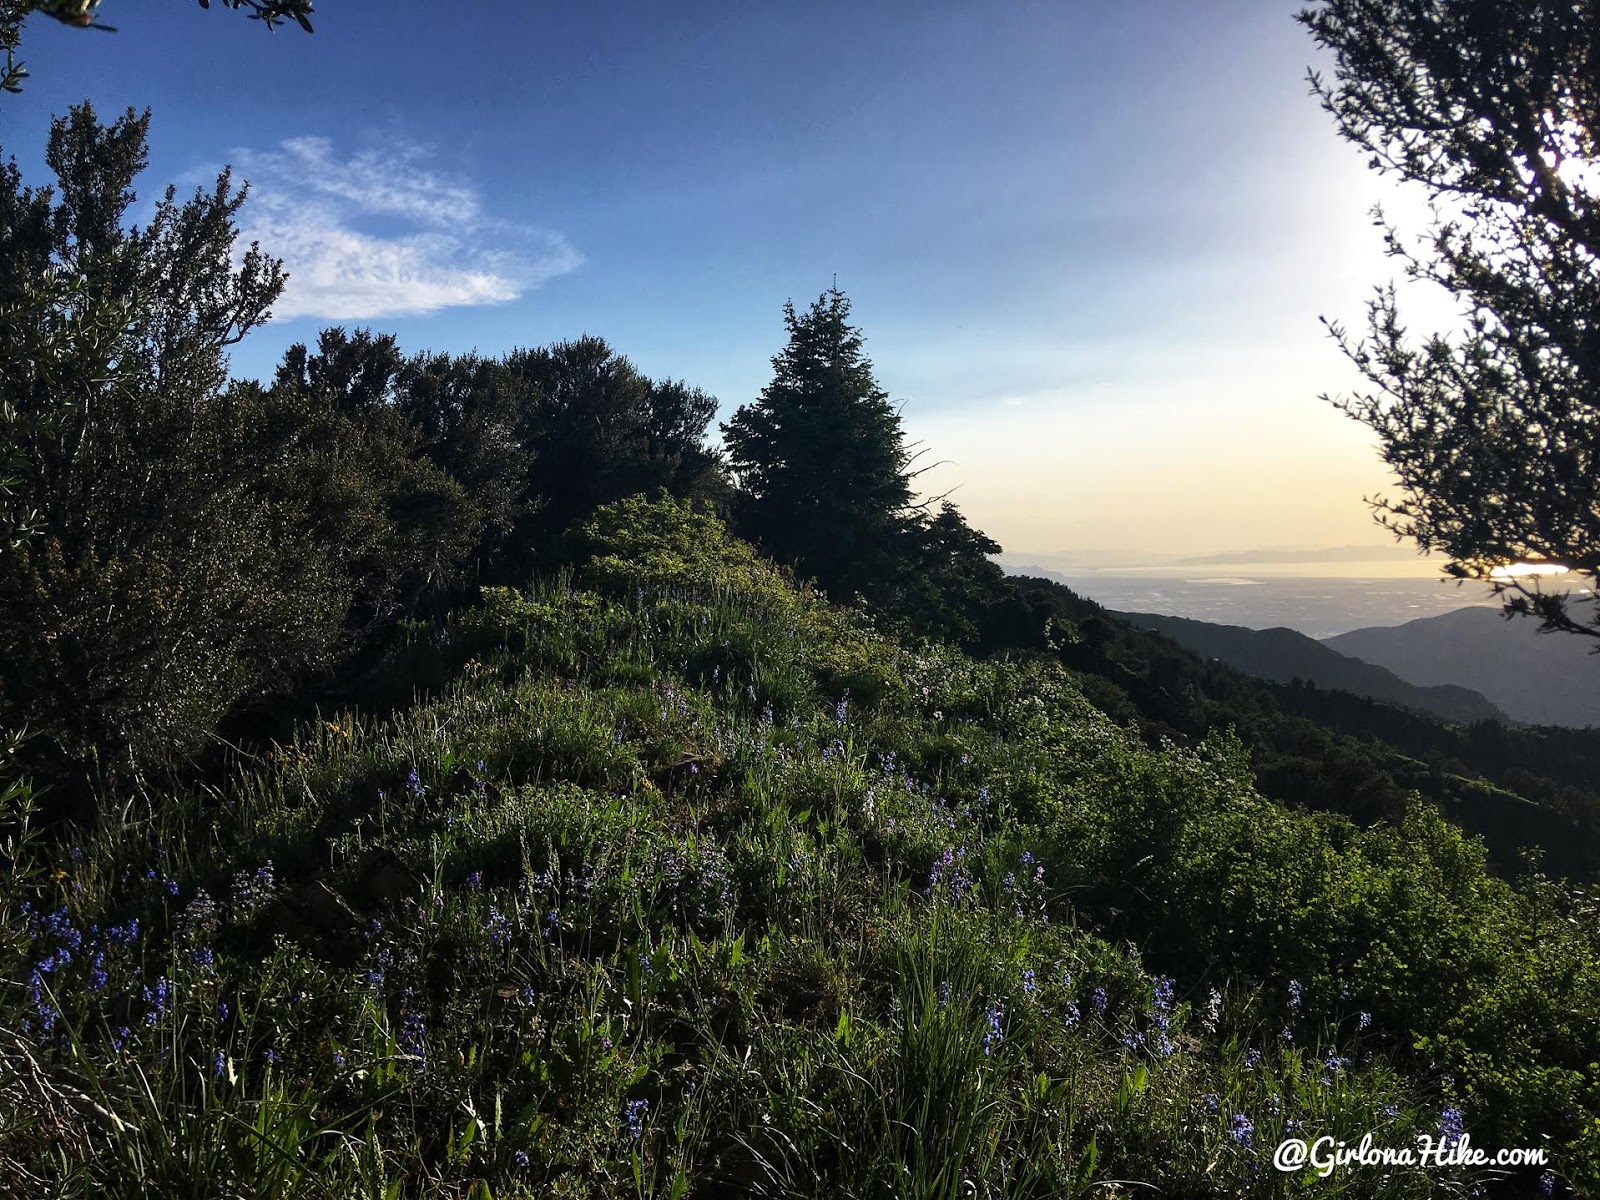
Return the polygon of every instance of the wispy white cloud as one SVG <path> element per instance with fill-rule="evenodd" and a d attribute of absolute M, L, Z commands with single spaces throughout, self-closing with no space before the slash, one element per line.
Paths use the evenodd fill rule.
<path fill-rule="evenodd" d="M 479 190 L 473 183 L 430 170 L 428 149 L 408 142 L 391 142 L 341 158 L 327 138 L 304 137 L 285 140 L 272 150 L 235 150 L 235 171 L 251 184 L 251 195 L 240 215 L 244 244 L 258 240 L 263 250 L 283 260 L 290 279 L 273 312 L 279 319 L 309 316 L 340 320 L 423 315 L 448 307 L 502 303 L 580 265 L 583 257 L 557 233 L 487 217 Z"/>

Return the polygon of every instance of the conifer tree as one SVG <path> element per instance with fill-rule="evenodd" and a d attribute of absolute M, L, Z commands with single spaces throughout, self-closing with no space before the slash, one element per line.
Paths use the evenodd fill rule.
<path fill-rule="evenodd" d="M 849 323 L 850 301 L 836 287 L 824 293 L 803 314 L 785 304 L 788 345 L 773 359 L 774 377 L 756 402 L 740 408 L 723 428 L 730 461 L 742 489 L 739 528 L 777 560 L 814 579 L 838 598 L 879 593 L 894 576 L 896 547 L 912 522 L 911 454 L 905 442 L 899 413 L 876 381 L 858 329 Z"/>

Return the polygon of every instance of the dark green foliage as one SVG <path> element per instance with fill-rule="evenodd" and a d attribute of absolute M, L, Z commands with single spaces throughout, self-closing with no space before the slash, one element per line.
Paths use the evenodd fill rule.
<path fill-rule="evenodd" d="M 422 538 L 417 548 L 433 541 L 442 557 L 424 573 L 434 586 L 451 580 L 454 560 L 465 554 L 477 579 L 486 582 L 526 582 L 537 564 L 548 566 L 559 558 L 561 535 L 603 503 L 664 488 L 675 496 L 720 497 L 720 461 L 703 440 L 716 400 L 680 382 L 649 380 L 599 338 L 587 337 L 489 360 L 473 355 L 402 355 L 392 336 L 332 329 L 323 332 L 315 354 L 300 344 L 288 350 L 273 387 L 327 398 L 341 414 L 413 459 L 412 474 L 442 473 L 471 501 L 473 536 Z M 403 510 L 438 524 L 437 504 L 415 499 L 390 503 L 391 517 Z"/>
<path fill-rule="evenodd" d="M 524 580 L 539 552 L 549 553 L 557 536 L 603 503 L 664 488 L 677 495 L 710 494 L 717 490 L 718 459 L 703 443 L 705 431 L 715 411 L 716 399 L 681 383 L 651 381 L 601 339 L 588 336 L 539 349 L 516 351 L 505 360 L 506 371 L 527 386 L 517 428 L 519 440 L 531 463 L 530 503 L 526 504 L 500 577 Z"/>
<path fill-rule="evenodd" d="M 1193 1198 L 1286 1195 L 1270 1152 L 1291 1131 L 1409 1146 L 1459 1108 L 1477 1146 L 1548 1146 L 1553 1181 L 1583 1195 L 1598 1178 L 1600 923 L 1587 893 L 1537 879 L 1515 888 L 1487 872 L 1481 847 L 1423 807 L 1370 829 L 1262 800 L 1236 738 L 1151 749 L 1094 710 L 1059 663 L 976 660 L 943 646 L 906 650 L 802 591 L 687 504 L 634 500 L 601 508 L 581 529 L 588 561 L 524 594 L 504 589 L 452 631 L 474 649 L 441 695 L 381 719 L 339 713 L 207 788 L 176 789 L 159 812 L 106 815 L 80 842 L 33 843 L 14 794 L 0 786 L 0 844 L 22 846 L 0 878 L 0 977 L 0 1029 L 22 1031 L 40 1067 L 0 1105 L 0 1170 L 50 1176 L 59 1195 L 238 1194 L 604 1196 L 1082 1197 L 1144 1186 Z M 1485 1183 L 1533 1191 L 1541 1171 L 1348 1170 L 1339 1194 L 1420 1199 Z M 52 1091 L 82 1080 L 120 1123 L 102 1134 L 72 1110 L 47 1132 Z M 0 1042 L 0 1069 L 19 1062 L 14 1043 Z"/>
<path fill-rule="evenodd" d="M 134 178 L 144 166 L 147 119 L 129 114 L 106 127 L 86 104 L 53 124 L 47 158 L 59 181 L 57 191 L 23 188 L 14 162 L 0 170 L 0 405 L 13 478 L 0 559 L 0 720 L 14 728 L 26 722 L 64 753 L 154 759 L 193 746 L 231 703 L 327 659 L 348 603 L 338 571 L 305 532 L 307 515 L 301 496 L 272 493 L 268 484 L 292 450 L 259 394 L 225 387 L 225 348 L 261 321 L 283 283 L 279 266 L 253 248 L 234 262 L 234 215 L 243 198 L 227 177 L 181 204 L 170 188 L 145 228 L 124 227 Z"/>
<path fill-rule="evenodd" d="M 1425 549 L 1443 549 L 1451 574 L 1505 584 L 1508 612 L 1537 615 L 1547 629 L 1600 636 L 1600 624 L 1570 615 L 1557 591 L 1543 594 L 1531 580 L 1493 580 L 1493 568 L 1526 560 L 1562 564 L 1600 584 L 1600 205 L 1600 70 L 1600 5 L 1593 3 L 1491 3 L 1474 0 L 1322 0 L 1299 18 L 1336 60 L 1331 84 L 1312 74 L 1313 85 L 1343 136 L 1369 155 L 1373 168 L 1420 185 L 1437 205 L 1434 225 L 1415 248 L 1390 229 L 1387 246 L 1410 276 L 1440 284 L 1457 303 L 1467 323 L 1459 337 L 1413 341 L 1402 327 L 1392 286 L 1371 303 L 1367 341 L 1340 341 L 1375 391 L 1340 400 L 1340 408 L 1378 432 L 1384 457 L 1405 489 L 1401 501 L 1376 503 L 1380 521 Z"/>
<path fill-rule="evenodd" d="M 1236 730 L 1250 748 L 1261 792 L 1284 803 L 1345 814 L 1363 823 L 1401 820 L 1411 789 L 1439 805 L 1449 818 L 1485 838 L 1497 869 L 1512 875 L 1523 870 L 1522 852 L 1537 849 L 1547 870 L 1587 881 L 1600 875 L 1600 842 L 1592 835 L 1600 821 L 1600 793 L 1594 789 L 1593 763 L 1600 752 L 1600 734 L 1590 730 L 1508 728 L 1495 722 L 1455 727 L 1350 693 L 1295 681 L 1278 685 L 1202 659 L 1165 636 L 1127 624 L 1053 580 L 1016 579 L 1037 620 L 1054 622 L 1056 654 L 1079 675 L 1084 694 L 1120 723 L 1133 722 L 1153 745 L 1165 737 L 1195 745 L 1208 734 Z"/>
<path fill-rule="evenodd" d="M 398 386 L 397 402 L 419 432 L 421 453 L 465 488 L 482 515 L 484 529 L 472 559 L 475 571 L 483 578 L 495 577 L 514 554 L 515 533 L 538 507 L 532 449 L 521 436 L 526 412 L 531 408 L 530 383 L 500 360 L 490 360 L 474 355 L 421 354 L 408 361 Z"/>
<path fill-rule="evenodd" d="M 419 611 L 460 583 L 465 560 L 482 539 L 485 520 L 472 492 L 424 454 L 424 436 L 398 402 L 398 390 L 409 369 L 391 337 L 334 328 L 322 332 L 315 355 L 299 344 L 288 350 L 267 399 L 281 414 L 285 436 L 296 438 L 298 461 L 280 480 L 283 493 L 304 497 L 314 540 L 327 549 L 353 586 L 352 625 L 367 632 Z"/>
<path fill-rule="evenodd" d="M 814 581 L 839 602 L 866 601 L 885 624 L 904 633 L 986 650 L 1040 644 L 1041 629 L 990 556 L 1000 545 L 968 524 L 953 504 L 944 501 L 935 516 L 913 501 L 913 454 L 904 441 L 899 413 L 876 383 L 860 331 L 848 323 L 850 301 L 837 288 L 823 294 L 804 314 L 785 304 L 788 344 L 773 360 L 774 378 L 757 402 L 740 408 L 722 429 L 740 487 L 735 506 L 738 528 L 773 558 Z"/>
<path fill-rule="evenodd" d="M 893 591 L 880 602 L 888 618 L 911 634 L 949 641 L 974 650 L 988 651 L 1016 647 L 1041 648 L 1044 644 L 1044 623 L 1029 610 L 1015 585 L 989 556 L 1001 552 L 1000 544 L 970 526 L 954 505 L 944 501 L 935 517 L 916 513 L 900 542 Z"/>
<path fill-rule="evenodd" d="M 857 594 L 881 596 L 898 574 L 897 552 L 910 525 L 911 455 L 905 445 L 899 415 L 875 380 L 859 330 L 849 324 L 850 302 L 835 288 L 819 297 L 803 315 L 787 302 L 784 311 L 788 343 L 773 360 L 774 377 L 757 402 L 741 407 L 723 427 L 729 458 L 740 483 L 739 528 L 778 561 L 819 582 L 834 597 L 847 601 Z"/>

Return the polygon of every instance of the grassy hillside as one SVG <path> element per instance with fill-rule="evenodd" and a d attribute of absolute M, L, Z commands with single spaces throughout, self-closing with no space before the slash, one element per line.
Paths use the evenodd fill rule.
<path fill-rule="evenodd" d="M 440 684 L 425 700 L 383 717 L 333 712 L 211 787 L 120 797 L 81 841 L 27 840 L 25 788 L 11 788 L 0 917 L 6 1102 L 0 1105 L 0 1192 L 73 1196 L 1071 1196 L 1163 1193 L 1182 1196 L 1525 1194 L 1600 1181 L 1600 923 L 1588 893 L 1538 880 L 1516 888 L 1488 873 L 1482 848 L 1422 805 L 1364 831 L 1338 815 L 1291 811 L 1257 794 L 1245 747 L 1227 736 L 1153 748 L 1091 704 L 1057 661 L 976 661 L 948 648 L 906 648 L 793 586 L 710 520 L 675 504 L 625 501 L 590 521 L 585 565 L 524 593 L 501 589 L 445 629 L 417 629 L 403 669 Z M 1403 1145 L 1465 1126 L 1476 1145 L 1545 1147 L 1552 1171 L 1343 1171 L 1326 1182 L 1273 1170 L 1271 1150 L 1287 1134 Z"/>

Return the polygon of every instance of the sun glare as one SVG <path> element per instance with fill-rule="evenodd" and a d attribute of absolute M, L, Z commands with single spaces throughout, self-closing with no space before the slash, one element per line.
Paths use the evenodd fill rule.
<path fill-rule="evenodd" d="M 1568 187 L 1592 196 L 1600 195 L 1600 164 L 1584 150 L 1590 144 L 1581 125 L 1569 118 L 1549 129 L 1555 148 L 1541 151 L 1541 158 Z"/>
<path fill-rule="evenodd" d="M 1536 563 L 1531 562 L 1510 564 L 1494 568 L 1490 573 L 1490 579 L 1503 579 L 1533 576 L 1549 576 L 1567 573 L 1571 569 L 1564 565 L 1551 563 Z"/>

